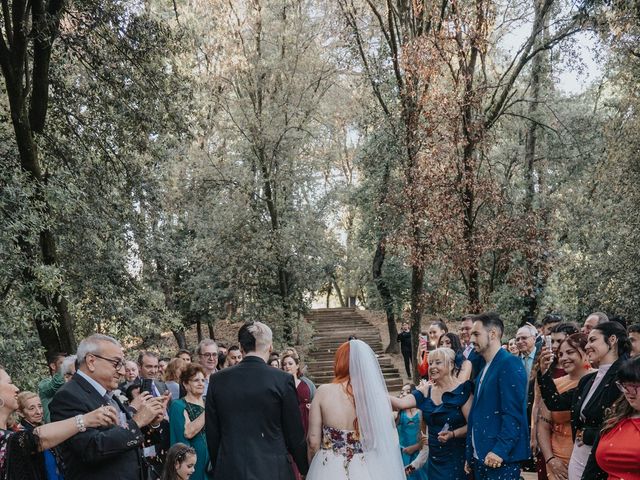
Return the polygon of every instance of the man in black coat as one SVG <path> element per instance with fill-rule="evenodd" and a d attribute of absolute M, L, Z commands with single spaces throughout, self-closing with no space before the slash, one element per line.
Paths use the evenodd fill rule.
<path fill-rule="evenodd" d="M 408 322 L 402 322 L 401 330 L 398 334 L 397 338 L 397 342 L 400 343 L 401 351 L 404 361 L 405 368 L 408 378 L 411 378 L 411 371 L 410 366 L 413 362 L 412 361 L 412 347 L 411 334 Z"/>
<path fill-rule="evenodd" d="M 87 428 L 65 442 L 59 447 L 65 469 L 65 480 L 143 480 L 144 471 L 141 450 L 144 437 L 141 429 L 162 419 L 165 406 L 161 398 L 151 399 L 142 398 L 135 413 L 122 405 L 118 397 L 111 394 L 116 389 L 121 376 L 124 372 L 124 360 L 121 344 L 111 337 L 97 334 L 89 337 L 81 342 L 78 348 L 77 359 L 79 367 L 75 375 L 57 392 L 50 405 L 51 417 L 53 422 L 79 416 L 102 406 L 114 408 L 118 414 L 119 425 L 103 428 Z M 85 427 L 79 422 L 79 430 Z"/>
<path fill-rule="evenodd" d="M 214 471 L 213 478 L 218 479 L 251 480 L 294 480 L 294 475 L 288 455 L 289 453 L 304 476 L 308 469 L 306 442 L 299 409 L 293 376 L 270 366 L 266 362 L 272 349 L 272 332 L 268 326 L 260 322 L 251 322 L 240 328 L 238 338 L 244 357 L 239 364 L 211 375 L 206 402 L 205 417 L 207 442 Z"/>

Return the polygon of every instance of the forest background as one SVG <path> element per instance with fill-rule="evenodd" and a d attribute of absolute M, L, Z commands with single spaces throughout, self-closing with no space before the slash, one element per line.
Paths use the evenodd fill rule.
<path fill-rule="evenodd" d="M 637 1 L 603 0 L 45 0 L 0 0 L 0 357 L 27 386 L 43 373 L 45 351 L 75 351 L 77 339 L 96 331 L 114 335 L 128 344 L 152 345 L 162 332 L 172 331 L 178 345 L 187 346 L 186 331 L 195 325 L 201 337 L 220 319 L 262 319 L 274 326 L 278 345 L 297 342 L 303 315 L 315 301 L 385 310 L 392 334 L 402 313 L 411 316 L 416 336 L 423 318 L 457 319 L 462 313 L 498 310 L 511 327 L 554 311 L 576 322 L 595 309 L 636 321 L 640 298 L 639 216 L 640 146 L 640 6 Z M 589 68 L 580 60 L 587 44 L 598 64 L 597 75 L 574 91 L 562 87 L 563 74 L 589 78 Z"/>

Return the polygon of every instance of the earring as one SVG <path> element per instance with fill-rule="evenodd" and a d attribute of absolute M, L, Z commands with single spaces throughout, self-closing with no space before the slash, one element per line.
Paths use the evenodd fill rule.
<path fill-rule="evenodd" d="M 591 369 L 590 368 L 591 366 L 589 362 L 585 362 L 583 366 L 585 370 Z"/>

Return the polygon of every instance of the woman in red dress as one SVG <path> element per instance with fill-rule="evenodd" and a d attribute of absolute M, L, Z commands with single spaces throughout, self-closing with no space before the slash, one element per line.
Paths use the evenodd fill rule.
<path fill-rule="evenodd" d="M 282 368 L 285 372 L 290 373 L 294 378 L 298 401 L 302 422 L 305 434 L 305 437 L 308 431 L 309 419 L 309 411 L 311 400 L 311 392 L 309 387 L 304 381 L 300 380 L 300 376 L 302 376 L 302 370 L 299 357 L 296 355 L 288 353 L 281 358 Z M 301 478 L 296 466 L 295 462 L 292 462 L 295 476 L 297 480 Z"/>
<path fill-rule="evenodd" d="M 640 480 L 640 357 L 636 357 L 623 364 L 617 374 L 616 384 L 622 393 L 621 397 L 615 402 L 605 422 L 601 433 L 594 446 L 596 454 L 591 457 L 583 475 L 582 479 L 635 480 Z"/>
<path fill-rule="evenodd" d="M 302 421 L 305 433 L 306 434 L 308 429 L 309 409 L 311 401 L 311 395 L 310 390 L 307 384 L 299 378 L 302 374 L 302 371 L 299 357 L 295 356 L 292 354 L 287 354 L 281 358 L 282 365 L 282 369 L 286 372 L 294 376 L 294 378 Z"/>

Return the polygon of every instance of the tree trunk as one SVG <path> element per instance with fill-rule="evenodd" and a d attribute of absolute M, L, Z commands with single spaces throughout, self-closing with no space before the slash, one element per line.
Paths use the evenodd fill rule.
<path fill-rule="evenodd" d="M 326 308 L 329 308 L 330 306 L 330 299 L 332 291 L 332 282 L 330 281 L 328 286 L 327 289 L 326 304 Z"/>
<path fill-rule="evenodd" d="M 338 297 L 340 304 L 342 308 L 346 307 L 346 306 L 342 292 L 335 278 L 336 277 L 331 276 L 331 283 L 332 283 Z"/>
<path fill-rule="evenodd" d="M 181 330 L 172 330 L 173 335 L 176 340 L 178 347 L 178 349 L 188 349 L 186 339 L 185 332 Z"/>
<path fill-rule="evenodd" d="M 386 353 L 398 353 L 399 349 L 397 341 L 396 342 L 398 333 L 396 323 L 394 308 L 394 302 L 389 288 L 382 276 L 382 269 L 386 253 L 385 252 L 384 238 L 380 237 L 378 241 L 376 250 L 374 255 L 372 269 L 372 275 L 378 292 L 382 300 L 386 316 L 389 335 L 389 344 L 385 350 Z"/>
<path fill-rule="evenodd" d="M 213 323 L 210 319 L 208 320 L 207 321 L 207 325 L 209 334 L 209 338 L 215 340 L 215 333 Z"/>
<path fill-rule="evenodd" d="M 411 317 L 412 357 L 415 362 L 414 364 L 413 379 L 417 386 L 420 379 L 417 367 L 418 360 L 418 355 L 419 337 L 421 328 L 422 310 L 422 297 L 424 278 L 424 268 L 416 266 L 412 266 L 411 291 Z"/>
<path fill-rule="evenodd" d="M 196 321 L 197 337 L 198 343 L 200 343 L 203 339 L 202 322 L 201 318 L 198 318 Z"/>
<path fill-rule="evenodd" d="M 525 149 L 525 181 L 527 188 L 524 209 L 525 216 L 535 220 L 535 209 L 536 187 L 539 186 L 540 178 L 536 179 L 536 173 L 541 177 L 542 169 L 536 170 L 535 164 L 536 160 L 539 126 L 537 120 L 540 99 L 545 68 L 546 54 L 540 53 L 532 59 L 531 76 L 531 100 L 528 105 L 528 112 L 529 124 L 527 129 Z M 535 248 L 527 258 L 527 270 L 529 287 L 523 299 L 525 309 L 523 321 L 534 323 L 538 312 L 539 298 L 544 287 L 543 270 L 541 263 L 545 260 L 541 257 L 542 252 Z M 539 245 L 544 243 L 537 226 L 531 230 L 530 245 Z M 539 1 L 533 0 L 536 18 L 540 17 L 541 6 Z M 536 45 L 537 47 L 545 40 L 539 36 Z M 545 19 L 545 33 L 547 28 L 548 19 Z M 539 198 L 542 192 L 538 192 Z"/>
<path fill-rule="evenodd" d="M 18 29 L 23 30 L 22 26 L 16 26 L 14 49 L 0 52 L 0 64 L 5 81 L 16 142 L 20 158 L 20 167 L 34 187 L 34 195 L 26 201 L 38 205 L 45 204 L 44 215 L 49 213 L 46 203 L 46 195 L 44 189 L 46 182 L 42 172 L 28 112 L 29 91 L 22 86 L 24 73 L 23 67 L 26 63 L 26 39 L 22 38 L 24 51 L 15 46 L 19 39 Z M 58 352 L 73 353 L 76 349 L 76 342 L 73 331 L 73 322 L 66 299 L 63 295 L 62 288 L 48 294 L 36 293 L 36 299 L 43 306 L 44 314 L 34 320 L 40 341 L 47 354 Z M 25 257 L 29 259 L 29 266 L 23 272 L 23 276 L 27 283 L 34 283 L 36 279 L 33 269 L 38 263 L 48 266 L 58 266 L 55 234 L 49 229 L 45 228 L 39 234 L 40 252 L 36 252 L 25 239 L 17 243 Z M 39 75 L 48 75 L 48 71 L 44 72 L 38 67 Z M 40 114 L 45 115 L 46 109 L 39 107 Z M 38 118 L 38 123 L 44 124 L 44 118 Z M 42 79 L 33 79 L 38 84 L 42 84 Z M 35 103 L 43 99 L 31 99 Z M 13 19 L 22 25 L 20 19 Z M 40 32 L 35 32 L 34 37 L 38 36 Z"/>

